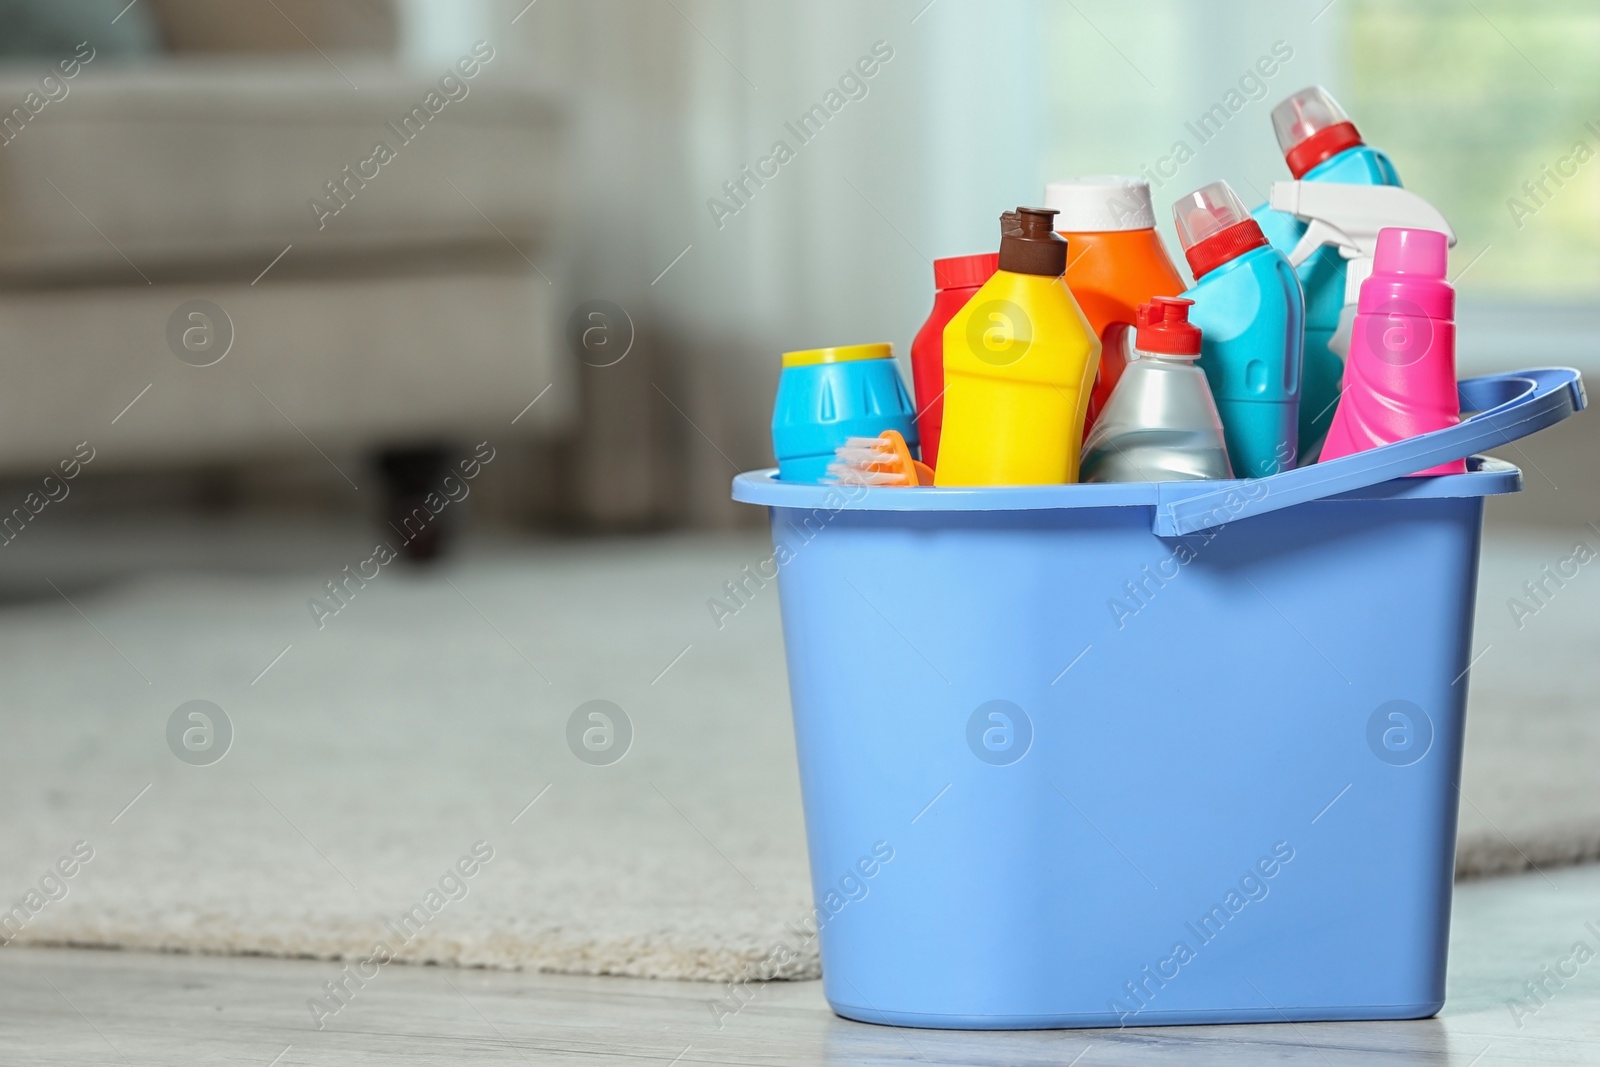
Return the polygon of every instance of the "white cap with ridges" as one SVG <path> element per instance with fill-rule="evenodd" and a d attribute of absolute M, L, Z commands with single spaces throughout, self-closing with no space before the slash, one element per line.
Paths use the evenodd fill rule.
<path fill-rule="evenodd" d="M 1089 176 L 1048 183 L 1045 194 L 1045 206 L 1059 212 L 1055 225 L 1059 232 L 1113 232 L 1154 228 L 1155 220 L 1148 183 L 1145 179 L 1117 176 Z"/>

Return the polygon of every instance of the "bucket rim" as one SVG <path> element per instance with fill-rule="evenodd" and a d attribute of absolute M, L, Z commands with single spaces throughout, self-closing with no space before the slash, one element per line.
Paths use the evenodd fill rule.
<path fill-rule="evenodd" d="M 738 502 L 779 508 L 863 512 L 927 512 L 1052 511 L 1117 507 L 1154 507 L 1171 501 L 1190 490 L 1195 496 L 1233 491 L 1248 499 L 1263 480 L 1215 480 L 1149 483 L 1141 482 L 957 488 L 917 487 L 876 487 L 830 483 L 794 483 L 778 480 L 776 467 L 740 473 L 732 480 L 732 498 Z M 1522 471 L 1514 465 L 1491 456 L 1469 456 L 1467 474 L 1400 477 L 1322 499 L 1329 501 L 1404 499 L 1474 498 L 1515 493 L 1522 489 Z"/>

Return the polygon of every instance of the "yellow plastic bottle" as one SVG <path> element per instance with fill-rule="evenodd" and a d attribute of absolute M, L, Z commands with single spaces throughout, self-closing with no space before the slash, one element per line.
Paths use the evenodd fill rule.
<path fill-rule="evenodd" d="M 945 409 L 943 433 L 935 474 L 936 487 L 1053 484 L 1077 481 L 1085 417 L 1101 352 L 1101 344 L 1064 280 L 1068 243 L 1053 232 L 1054 209 L 1021 208 L 1001 216 L 1000 268 L 948 324 L 944 333 Z"/>

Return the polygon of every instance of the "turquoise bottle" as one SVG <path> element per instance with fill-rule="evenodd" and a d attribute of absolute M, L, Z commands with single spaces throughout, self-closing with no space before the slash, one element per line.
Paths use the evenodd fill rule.
<path fill-rule="evenodd" d="M 1300 372 L 1304 339 L 1304 306 L 1300 284 L 1285 255 L 1272 246 L 1227 183 L 1218 180 L 1173 204 L 1175 226 L 1197 284 L 1183 295 L 1194 302 L 1188 318 L 1203 332 L 1199 365 L 1205 373 L 1221 416 L 1229 457 L 1235 477 L 1258 479 L 1296 466 L 1301 392 Z"/>
<path fill-rule="evenodd" d="M 840 346 L 784 353 L 771 425 L 774 451 L 781 481 L 818 483 L 831 480 L 827 467 L 836 459 L 836 449 L 853 437 L 876 437 L 889 428 L 898 431 L 914 451 L 918 446 L 916 409 L 901 378 L 889 342 Z"/>
<path fill-rule="evenodd" d="M 1315 86 L 1300 90 L 1275 107 L 1272 113 L 1274 130 L 1292 176 L 1297 180 L 1351 184 L 1400 186 L 1400 179 L 1386 153 L 1367 145 L 1340 105 L 1323 88 Z M 1297 272 L 1303 289 L 1306 316 L 1299 429 L 1301 464 L 1315 461 L 1331 424 L 1342 381 L 1344 357 L 1329 347 L 1345 301 L 1346 263 L 1335 247 L 1323 246 L 1301 265 Z M 1293 216 L 1263 205 L 1251 213 L 1272 246 L 1287 256 L 1303 236 L 1307 225 Z"/>

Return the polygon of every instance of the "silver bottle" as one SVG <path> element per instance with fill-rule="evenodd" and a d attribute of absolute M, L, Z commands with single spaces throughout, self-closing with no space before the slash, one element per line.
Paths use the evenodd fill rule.
<path fill-rule="evenodd" d="M 1205 375 L 1196 365 L 1201 331 L 1186 320 L 1190 300 L 1160 297 L 1139 309 L 1139 329 L 1132 356 L 1085 443 L 1080 478 L 1083 482 L 1148 482 L 1232 478 L 1219 413 Z"/>

